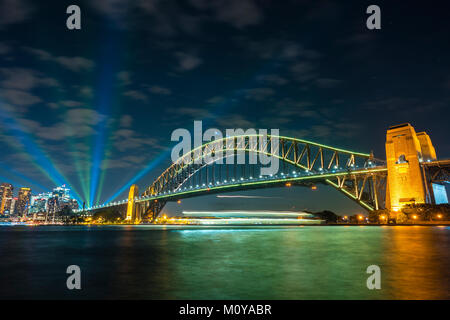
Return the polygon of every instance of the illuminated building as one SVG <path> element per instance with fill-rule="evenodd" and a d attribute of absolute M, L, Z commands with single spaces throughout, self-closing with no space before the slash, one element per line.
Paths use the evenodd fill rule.
<path fill-rule="evenodd" d="M 15 213 L 15 208 L 16 210 L 18 198 L 17 197 L 13 197 L 15 198 L 12 198 L 11 203 L 10 212 L 11 214 Z"/>
<path fill-rule="evenodd" d="M 50 196 L 50 193 L 41 193 L 41 194 L 34 196 L 31 197 L 31 206 L 29 212 L 31 214 L 35 214 L 40 213 L 47 212 L 47 202 Z"/>
<path fill-rule="evenodd" d="M 71 197 L 70 193 L 70 189 L 63 185 L 53 189 L 53 191 L 48 193 L 42 193 L 38 195 L 31 197 L 31 207 L 29 211 L 30 214 L 46 213 L 47 214 L 54 215 L 62 210 L 67 207 L 73 210 L 78 209 L 78 203 L 75 199 Z"/>
<path fill-rule="evenodd" d="M 53 216 L 58 212 L 60 211 L 60 207 L 59 198 L 57 197 L 52 197 L 48 199 L 47 204 L 47 210 L 48 214 L 53 215 Z"/>
<path fill-rule="evenodd" d="M 427 202 L 427 196 L 428 192 L 421 166 L 421 162 L 436 160 L 436 153 L 429 137 L 425 132 L 416 133 L 413 127 L 408 123 L 399 125 L 390 127 L 387 132 L 386 141 L 386 153 L 388 173 L 388 185 L 386 197 L 386 207 L 397 213 L 405 204 L 419 204 Z"/>
<path fill-rule="evenodd" d="M 19 191 L 18 196 L 14 211 L 16 215 L 21 216 L 22 216 L 26 215 L 30 206 L 31 196 L 31 189 L 26 187 L 23 187 L 19 189 Z"/>
<path fill-rule="evenodd" d="M 10 214 L 10 211 L 13 198 L 13 187 L 11 184 L 7 183 L 2 183 L 0 186 L 0 214 L 4 215 L 6 214 Z"/>

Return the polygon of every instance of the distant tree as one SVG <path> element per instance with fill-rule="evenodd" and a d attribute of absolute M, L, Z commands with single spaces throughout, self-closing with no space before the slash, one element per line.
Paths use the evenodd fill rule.
<path fill-rule="evenodd" d="M 407 223 L 408 219 L 408 215 L 406 215 L 406 214 L 402 212 L 398 212 L 396 218 L 396 223 L 398 224 L 402 224 Z"/>
<path fill-rule="evenodd" d="M 370 223 L 379 223 L 380 221 L 380 217 L 381 213 L 377 210 L 374 210 L 369 212 L 368 217 Z"/>
<path fill-rule="evenodd" d="M 449 220 L 450 216 L 450 205 L 448 204 L 432 205 L 434 204 L 409 204 L 402 209 L 402 213 L 406 215 L 410 221 L 413 216 L 417 216 L 417 220 L 420 221 L 446 220 Z"/>
<path fill-rule="evenodd" d="M 98 211 L 94 213 L 93 218 L 95 220 L 101 220 L 105 222 L 110 223 L 121 221 L 123 220 L 123 219 L 122 215 L 118 209 L 114 208 L 105 208 L 104 210 Z"/>
<path fill-rule="evenodd" d="M 385 209 L 381 210 L 374 210 L 369 212 L 368 217 L 370 223 L 387 223 L 389 220 L 389 210 Z"/>
<path fill-rule="evenodd" d="M 326 221 L 328 223 L 336 223 L 339 217 L 338 215 L 331 211 L 325 210 L 325 211 L 313 213 L 321 219 Z"/>

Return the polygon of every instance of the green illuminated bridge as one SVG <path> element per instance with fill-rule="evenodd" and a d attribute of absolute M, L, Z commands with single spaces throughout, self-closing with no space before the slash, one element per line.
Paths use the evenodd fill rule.
<path fill-rule="evenodd" d="M 291 137 L 252 134 L 248 135 L 233 136 L 211 141 L 184 154 L 161 174 L 144 192 L 139 193 L 136 184 L 131 187 L 128 199 L 90 208 L 87 211 L 94 211 L 111 206 L 127 206 L 127 219 L 137 222 L 143 219 L 154 220 L 168 201 L 176 201 L 187 198 L 212 194 L 263 188 L 303 186 L 315 189 L 317 184 L 323 184 L 331 186 L 369 211 L 390 207 L 390 203 L 386 202 L 388 192 L 388 165 L 385 161 L 376 159 L 370 154 L 350 151 Z M 422 158 L 420 167 L 424 172 L 445 163 Z M 265 168 L 273 167 L 278 162 L 278 170 L 269 174 L 262 174 Z M 447 183 L 449 179 L 445 177 L 440 183 Z M 448 169 L 448 164 L 443 167 Z"/>
<path fill-rule="evenodd" d="M 387 170 L 383 162 L 375 159 L 369 154 L 340 149 L 304 140 L 280 136 L 245 135 L 224 138 L 207 143 L 183 155 L 168 168 L 139 196 L 136 185 L 132 187 L 129 199 L 87 209 L 96 210 L 107 207 L 132 204 L 135 208 L 131 216 L 155 219 L 167 201 L 175 201 L 185 198 L 220 193 L 261 188 L 299 185 L 314 188 L 317 183 L 324 183 L 332 186 L 367 209 L 372 210 L 379 207 L 381 197 L 376 193 L 384 187 Z M 272 174 L 262 175 L 261 168 L 270 166 L 261 164 L 261 155 L 278 163 L 278 171 Z"/>

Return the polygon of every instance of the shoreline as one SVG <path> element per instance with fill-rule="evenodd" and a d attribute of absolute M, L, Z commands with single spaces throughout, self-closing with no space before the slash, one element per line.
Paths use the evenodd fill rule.
<path fill-rule="evenodd" d="M 109 223 L 101 224 L 26 224 L 14 223 L 8 224 L 6 223 L 0 224 L 0 227 L 3 226 L 9 227 L 14 226 L 27 226 L 31 227 L 48 226 L 58 226 L 62 227 L 79 226 L 97 227 L 102 226 L 143 226 L 166 227 L 200 227 L 207 228 L 224 227 L 228 228 L 233 227 L 252 227 L 256 228 L 263 227 L 300 227 L 311 226 L 315 227 L 328 226 L 340 226 L 344 227 L 349 226 L 361 226 L 359 227 L 368 226 L 388 227 L 409 226 L 436 227 L 434 226 L 446 227 L 450 226 L 450 220 L 437 223 L 426 223 L 404 224 L 352 224 L 331 223 L 327 224 L 238 224 L 234 225 L 226 224 L 205 225 L 201 224 L 146 224 L 148 223 L 140 224 L 107 224 Z"/>

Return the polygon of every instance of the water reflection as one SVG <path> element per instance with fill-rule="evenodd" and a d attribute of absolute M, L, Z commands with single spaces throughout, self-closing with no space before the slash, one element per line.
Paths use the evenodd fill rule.
<path fill-rule="evenodd" d="M 37 228 L 9 227 L 0 228 L 0 242 L 9 244 L 0 248 L 0 274 L 8 276 L 0 288 L 0 298 L 44 298 L 71 299 L 75 298 L 138 299 L 449 299 L 450 261 L 449 257 L 450 229 L 437 227 L 361 227 L 319 226 L 291 227 L 208 229 L 190 228 L 186 230 L 178 228 L 128 227 L 41 227 Z M 83 290 L 76 292 L 65 289 L 65 270 L 69 264 L 81 265 Z M 368 290 L 366 268 L 373 264 L 380 265 L 382 274 L 382 290 Z"/>
<path fill-rule="evenodd" d="M 392 228 L 391 237 L 384 239 L 385 278 L 384 282 L 390 294 L 389 298 L 398 299 L 449 299 L 450 285 L 449 271 L 450 263 L 448 254 L 449 250 L 449 232 L 448 228 L 415 226 L 407 227 L 400 226 Z"/>

